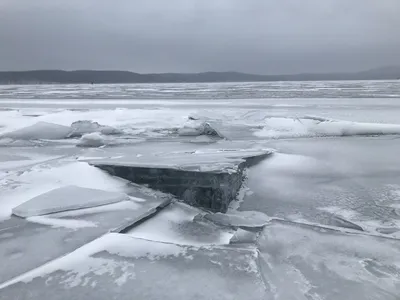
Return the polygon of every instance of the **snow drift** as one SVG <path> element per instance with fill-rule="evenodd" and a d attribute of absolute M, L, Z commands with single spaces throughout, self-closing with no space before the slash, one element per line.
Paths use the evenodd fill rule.
<path fill-rule="evenodd" d="M 91 133 L 83 135 L 79 141 L 77 145 L 77 146 L 82 147 L 100 147 L 105 145 L 106 143 L 105 139 L 98 133 L 96 132 L 92 133 Z"/>

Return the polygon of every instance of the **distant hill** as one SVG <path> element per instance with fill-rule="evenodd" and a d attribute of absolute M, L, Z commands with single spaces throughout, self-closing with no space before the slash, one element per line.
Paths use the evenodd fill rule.
<path fill-rule="evenodd" d="M 57 83 L 63 83 L 68 84 L 75 83 L 146 83 L 209 82 L 233 82 L 266 81 L 300 81 L 323 80 L 387 80 L 400 79 L 400 66 L 398 67 L 385 67 L 373 69 L 367 71 L 351 73 L 308 73 L 289 75 L 258 75 L 235 72 L 214 72 L 192 73 L 174 73 L 142 74 L 125 71 L 107 71 L 85 70 L 72 71 L 52 70 L 16 71 L 6 71 L 0 72 L 0 84 L 34 84 Z"/>

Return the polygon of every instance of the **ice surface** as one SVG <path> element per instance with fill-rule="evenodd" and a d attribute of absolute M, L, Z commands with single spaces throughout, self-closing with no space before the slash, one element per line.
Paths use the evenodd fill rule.
<path fill-rule="evenodd" d="M 106 143 L 105 139 L 99 133 L 95 132 L 93 133 L 84 134 L 81 138 L 77 145 L 77 146 L 84 147 L 100 147 L 105 145 Z"/>
<path fill-rule="evenodd" d="M 94 223 L 89 221 L 82 220 L 66 219 L 61 219 L 52 217 L 42 216 L 33 216 L 27 218 L 27 221 L 31 222 L 45 225 L 49 225 L 53 227 L 62 227 L 74 229 L 90 227 L 94 227 L 98 226 Z"/>
<path fill-rule="evenodd" d="M 105 191 L 97 189 L 91 189 L 74 186 L 65 186 L 48 192 L 29 200 L 22 204 L 16 207 L 12 211 L 13 214 L 21 217 L 28 217 L 37 216 L 59 212 L 78 209 L 94 207 L 113 203 L 125 200 L 129 197 L 125 194 Z"/>
<path fill-rule="evenodd" d="M 400 185 L 399 139 L 395 136 L 365 137 L 371 135 L 398 134 L 400 106 L 398 98 L 398 82 L 325 82 L 212 84 L 24 86 L 0 87 L 1 105 L 18 109 L 0 111 L 0 134 L 6 134 L 44 122 L 70 127 L 75 121 L 82 133 L 106 126 L 122 131 L 121 136 L 106 136 L 114 147 L 76 148 L 77 139 L 44 141 L 3 138 L 0 142 L 0 218 L 10 217 L 11 209 L 30 199 L 55 189 L 71 185 L 126 194 L 128 183 L 83 162 L 76 162 L 75 157 L 97 157 L 112 163 L 136 163 L 151 170 L 158 166 L 200 173 L 198 183 L 205 179 L 202 172 L 235 172 L 231 162 L 240 160 L 244 152 L 269 148 L 277 149 L 276 153 L 249 170 L 239 210 L 262 212 L 272 218 L 261 230 L 235 230 L 236 225 L 254 225 L 252 218 L 243 220 L 230 210 L 228 216 L 209 214 L 224 227 L 202 217 L 206 213 L 194 208 L 183 209 L 178 205 L 172 205 L 124 235 L 117 235 L 86 253 L 71 258 L 68 253 L 110 230 L 126 224 L 160 203 L 161 198 L 141 202 L 124 201 L 113 204 L 22 219 L 14 216 L 0 223 L 0 257 L 4 267 L 0 269 L 1 299 L 105 299 L 150 299 L 295 299 L 398 299 L 399 271 Z M 226 139 L 203 134 L 205 122 Z M 51 262 L 52 271 L 42 264 L 65 255 L 62 259 Z M 49 152 L 48 156 L 30 155 L 38 150 Z M 235 154 L 227 162 L 223 157 L 229 152 Z M 131 148 L 124 144 L 139 141 Z"/>
<path fill-rule="evenodd" d="M 253 161 L 256 161 L 264 159 L 274 152 L 272 149 L 264 148 L 224 148 L 225 144 L 217 145 L 209 148 L 205 147 L 197 149 L 196 145 L 175 143 L 174 148 L 167 148 L 163 151 L 154 151 L 154 148 L 150 148 L 151 144 L 146 144 L 146 148 L 142 148 L 143 152 L 137 147 L 127 148 L 132 150 L 119 156 L 107 155 L 111 158 L 101 159 L 86 159 L 91 164 L 97 166 L 103 165 L 148 168 L 153 168 L 172 169 L 186 171 L 199 172 L 222 173 L 226 172 L 233 173 L 237 171 L 242 163 L 252 165 Z M 166 143 L 165 147 L 170 146 Z M 103 153 L 106 157 L 107 152 Z M 115 150 L 110 150 L 110 153 Z"/>
<path fill-rule="evenodd" d="M 53 140 L 62 139 L 67 137 L 70 131 L 69 127 L 52 123 L 44 122 L 39 122 L 35 124 L 21 129 L 10 132 L 3 134 L 2 137 L 24 140 L 41 139 Z"/>

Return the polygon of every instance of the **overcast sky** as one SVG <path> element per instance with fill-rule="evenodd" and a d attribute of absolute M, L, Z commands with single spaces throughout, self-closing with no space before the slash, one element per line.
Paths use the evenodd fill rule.
<path fill-rule="evenodd" d="M 400 0 L 0 0 L 0 70 L 53 69 L 116 69 L 140 72 L 173 72 L 238 71 L 265 74 L 276 74 L 306 72 L 356 71 L 387 65 L 400 65 Z"/>

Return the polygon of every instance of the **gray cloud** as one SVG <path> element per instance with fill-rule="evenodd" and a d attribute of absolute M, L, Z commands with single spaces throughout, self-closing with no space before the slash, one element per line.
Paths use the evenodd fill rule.
<path fill-rule="evenodd" d="M 378 66 L 400 64 L 400 19 L 398 15 L 400 8 L 400 0 L 278 0 L 120 0 L 116 1 L 106 0 L 0 0 L 0 70 L 50 69 L 118 69 L 142 72 L 192 72 L 213 70 L 220 71 L 231 70 L 267 74 L 306 72 L 322 72 L 360 70 Z"/>

